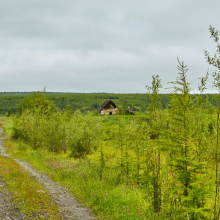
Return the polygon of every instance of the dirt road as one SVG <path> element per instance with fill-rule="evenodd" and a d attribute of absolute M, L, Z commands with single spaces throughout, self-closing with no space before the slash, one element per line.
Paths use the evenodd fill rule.
<path fill-rule="evenodd" d="M 57 183 L 53 182 L 49 177 L 35 169 L 29 164 L 21 160 L 12 158 L 12 159 L 18 163 L 21 167 L 30 173 L 34 178 L 38 182 L 44 184 L 45 190 L 47 190 L 59 208 L 59 211 L 62 213 L 63 219 L 86 220 L 95 220 L 95 217 L 90 214 L 90 209 L 84 207 L 74 199 L 72 195 L 62 186 Z M 17 209 L 16 204 L 12 204 L 12 199 L 10 194 L 7 189 L 7 185 L 0 176 L 0 220 L 15 220 L 26 219 L 26 216 L 24 215 Z M 8 154 L 7 154 L 3 146 L 3 131 L 0 126 L 0 155 L 8 157 L 12 157 Z"/>

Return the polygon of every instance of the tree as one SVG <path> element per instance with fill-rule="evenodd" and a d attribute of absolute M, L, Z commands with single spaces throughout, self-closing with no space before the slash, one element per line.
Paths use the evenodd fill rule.
<path fill-rule="evenodd" d="M 205 163 L 200 160 L 200 154 L 196 154 L 195 142 L 197 142 L 196 131 L 191 125 L 194 119 L 193 110 L 193 103 L 190 94 L 191 89 L 190 86 L 186 79 L 186 74 L 188 70 L 186 65 L 177 58 L 179 63 L 178 68 L 179 72 L 176 81 L 172 82 L 174 90 L 174 94 L 171 101 L 171 107 L 170 132 L 169 136 L 171 140 L 170 147 L 170 167 L 175 177 L 174 182 L 175 180 L 174 190 L 176 194 L 175 203 L 173 204 L 178 204 L 174 208 L 177 212 L 186 217 L 187 216 L 191 219 L 203 219 L 205 215 L 203 210 L 207 210 L 203 201 L 206 197 L 208 193 L 207 188 L 207 184 L 204 184 L 204 179 L 207 175 L 207 168 Z M 203 78 L 200 90 L 203 90 L 206 79 Z"/>
<path fill-rule="evenodd" d="M 45 94 L 44 94 L 41 92 L 35 92 L 31 94 L 24 98 L 24 100 L 20 102 L 20 103 L 18 106 L 18 111 L 20 115 L 26 111 L 27 110 L 28 110 L 32 113 L 34 113 L 37 111 L 42 114 L 45 113 L 49 114 L 55 110 L 55 106 L 53 102 L 49 100 L 47 100 Z"/>
<path fill-rule="evenodd" d="M 7 114 L 6 112 L 6 117 L 10 117 L 12 113 L 12 111 L 10 107 L 9 108 Z"/>
<path fill-rule="evenodd" d="M 205 57 L 208 64 L 214 67 L 214 70 L 212 70 L 212 75 L 214 79 L 213 86 L 217 88 L 219 91 L 220 94 L 220 53 L 219 36 L 219 31 L 210 25 L 209 28 L 209 29 L 211 36 L 216 44 L 216 48 L 217 48 L 215 53 L 212 57 L 209 52 L 205 50 Z M 217 113 L 217 134 L 216 139 L 215 158 L 215 196 L 214 211 L 214 215 L 215 219 L 219 219 L 219 208 L 218 210 L 219 202 L 219 180 L 218 171 L 219 173 L 218 164 L 218 157 L 219 151 L 218 153 L 219 143 L 219 126 L 220 106 L 220 98 L 219 101 L 219 105 Z"/>
<path fill-rule="evenodd" d="M 160 168 L 161 164 L 160 159 L 161 161 L 160 154 L 159 143 L 158 141 L 159 137 L 160 129 L 158 126 L 158 108 L 161 107 L 161 103 L 159 101 L 159 89 L 162 88 L 161 80 L 158 75 L 153 75 L 152 77 L 152 81 L 151 86 L 146 86 L 150 94 L 151 103 L 149 105 L 149 113 L 151 129 L 151 137 L 153 140 L 153 153 L 154 157 L 152 169 L 153 172 L 152 177 L 152 183 L 154 191 L 153 194 L 154 194 L 153 199 L 154 208 L 155 212 L 159 212 L 160 211 L 161 203 L 161 179 Z"/>

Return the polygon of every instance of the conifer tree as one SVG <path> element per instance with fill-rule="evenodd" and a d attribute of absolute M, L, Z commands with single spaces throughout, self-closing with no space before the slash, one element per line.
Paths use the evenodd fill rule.
<path fill-rule="evenodd" d="M 175 124 L 178 124 L 177 130 L 179 131 L 179 137 L 176 137 L 175 142 L 179 143 L 178 147 L 179 155 L 175 155 L 181 157 L 180 161 L 175 161 L 177 162 L 179 167 L 182 174 L 184 174 L 184 179 L 182 179 L 182 183 L 183 183 L 185 187 L 184 190 L 184 195 L 187 196 L 188 194 L 189 176 L 188 178 L 187 172 L 188 168 L 186 159 L 188 155 L 188 144 L 187 140 L 188 122 L 187 114 L 189 110 L 191 102 L 191 100 L 189 96 L 190 89 L 190 85 L 186 80 L 186 74 L 188 70 L 184 63 L 180 63 L 179 59 L 177 57 L 178 61 L 179 65 L 178 64 L 179 75 L 176 81 L 175 82 L 171 82 L 174 86 L 174 94 L 172 101 L 172 108 L 174 111 L 174 117 L 173 117 Z M 176 160 L 175 158 L 172 159 Z"/>
<path fill-rule="evenodd" d="M 202 116 L 202 112 L 205 104 L 202 99 L 202 94 L 206 88 L 206 84 L 208 77 L 209 73 L 208 71 L 205 77 L 198 78 L 200 79 L 200 83 L 198 87 L 200 94 L 201 95 L 197 96 L 197 102 L 195 108 L 196 109 L 198 109 L 198 113 L 196 112 L 197 115 L 194 117 L 198 119 L 196 121 L 197 123 L 197 127 L 196 131 L 197 135 L 198 149 L 199 158 L 201 156 L 202 152 L 202 143 L 204 135 L 203 128 L 203 121 L 204 121 Z M 198 159 L 200 160 L 202 158 Z"/>
<path fill-rule="evenodd" d="M 175 209 L 177 213 L 181 213 L 181 215 L 190 217 L 192 219 L 199 219 L 205 215 L 203 211 L 208 209 L 204 207 L 204 200 L 208 194 L 207 190 L 207 186 L 203 182 L 206 173 L 205 172 L 206 168 L 204 164 L 199 160 L 199 155 L 196 154 L 196 150 L 194 146 L 196 141 L 195 136 L 195 130 L 192 125 L 194 118 L 192 112 L 192 100 L 190 94 L 190 84 L 186 80 L 186 74 L 188 70 L 186 65 L 177 58 L 179 65 L 178 64 L 179 75 L 176 81 L 171 82 L 174 86 L 174 94 L 171 101 L 171 110 L 172 114 L 171 121 L 171 127 L 170 134 L 171 140 L 170 159 L 170 163 L 177 180 L 176 185 L 176 205 Z M 200 88 L 203 89 L 204 87 Z"/>
<path fill-rule="evenodd" d="M 153 75 L 152 78 L 152 82 L 151 86 L 146 86 L 150 94 L 151 103 L 149 105 L 149 112 L 151 128 L 151 137 L 153 140 L 153 157 L 154 159 L 152 165 L 153 174 L 152 175 L 152 182 L 154 190 L 153 195 L 154 193 L 153 200 L 154 208 L 155 212 L 159 212 L 161 205 L 161 183 L 160 179 L 161 173 L 160 169 L 161 165 L 160 158 L 160 152 L 158 139 L 159 139 L 158 115 L 158 107 L 159 109 L 161 103 L 159 101 L 159 92 L 160 88 L 162 88 L 161 80 L 158 75 Z"/>
<path fill-rule="evenodd" d="M 216 52 L 212 57 L 208 51 L 205 51 L 205 57 L 208 64 L 215 68 L 214 69 L 212 72 L 212 75 L 214 79 L 213 86 L 217 88 L 219 91 L 220 93 L 220 56 L 219 31 L 210 25 L 209 28 L 209 29 L 211 36 L 216 44 Z M 220 106 L 220 97 L 219 99 L 219 104 L 217 114 L 217 125 L 216 131 L 217 129 L 216 139 L 215 158 L 215 194 L 214 211 L 214 215 L 215 219 L 218 219 L 220 215 L 218 205 L 219 207 L 219 175 L 218 177 L 219 170 L 218 166 L 219 146 L 219 126 Z"/>

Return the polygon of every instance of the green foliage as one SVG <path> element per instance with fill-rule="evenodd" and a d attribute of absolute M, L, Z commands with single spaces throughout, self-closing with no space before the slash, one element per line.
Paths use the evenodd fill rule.
<path fill-rule="evenodd" d="M 63 110 L 68 106 L 69 110 L 75 111 L 82 108 L 87 107 L 87 110 L 96 112 L 98 107 L 102 104 L 108 99 L 113 98 L 114 103 L 118 106 L 125 104 L 127 109 L 128 105 L 134 111 L 143 113 L 149 110 L 149 105 L 151 102 L 151 96 L 149 93 L 143 94 L 77 94 L 71 93 L 73 94 L 63 93 L 53 93 L 45 92 L 46 99 L 52 101 L 58 109 Z M 4 116 L 10 107 L 13 114 L 19 113 L 17 108 L 20 102 L 24 100 L 24 98 L 33 93 L 0 93 L 0 114 Z M 209 102 L 213 107 L 213 111 L 215 106 L 218 106 L 218 99 L 215 99 L 212 94 L 194 94 L 190 95 L 195 102 L 197 96 L 201 96 L 203 103 L 207 98 Z M 160 104 L 163 110 L 168 107 L 172 94 L 158 94 Z"/>
<path fill-rule="evenodd" d="M 31 145 L 33 149 L 38 148 L 38 150 L 33 152 L 21 143 L 14 151 L 24 151 L 24 155 L 42 165 L 42 159 L 44 164 L 51 169 L 51 175 L 56 176 L 60 181 L 62 180 L 70 186 L 75 193 L 79 193 L 100 211 L 110 215 L 113 219 L 126 219 L 128 212 L 124 212 L 124 206 L 131 210 L 129 219 L 157 219 L 159 210 L 159 219 L 179 219 L 194 215 L 194 219 L 202 219 L 205 215 L 204 219 L 210 219 L 212 215 L 210 207 L 214 195 L 211 181 L 213 177 L 211 157 L 211 141 L 216 132 L 215 126 L 212 130 L 212 136 L 208 135 L 212 122 L 211 118 L 206 117 L 201 121 L 199 133 L 208 139 L 202 138 L 201 143 L 197 148 L 197 136 L 195 132 L 190 138 L 190 143 L 193 143 L 192 148 L 189 152 L 188 169 L 190 176 L 190 183 L 188 187 L 188 197 L 184 196 L 185 171 L 175 164 L 185 165 L 184 157 L 175 158 L 180 152 L 172 148 L 179 143 L 171 136 L 167 136 L 169 131 L 178 132 L 177 136 L 181 133 L 182 127 L 178 128 L 172 120 L 173 116 L 170 111 L 157 111 L 156 121 L 160 134 L 158 138 L 151 139 L 152 124 L 147 123 L 149 116 L 116 116 L 110 117 L 93 116 L 89 114 L 83 114 L 79 111 L 70 116 L 65 112 L 54 113 L 49 118 L 47 115 L 25 114 L 15 120 L 15 127 L 19 128 L 20 138 Z M 72 150 L 73 144 L 82 137 L 86 137 L 91 144 L 92 149 L 87 157 L 77 159 L 67 162 L 70 154 L 77 152 L 78 148 Z M 190 131 L 197 126 L 197 113 L 192 113 Z M 50 151 L 54 152 L 57 159 L 52 161 Z M 168 155 L 173 155 L 175 160 L 171 163 Z M 59 154 L 67 159 L 58 160 Z M 40 145 L 35 141 L 40 139 Z M 168 128 L 166 121 L 170 121 Z M 66 154 L 62 153 L 66 147 Z M 76 156 L 80 155 L 81 148 Z M 210 167 L 206 166 L 209 160 Z M 167 146 L 162 146 L 164 141 Z M 204 121 L 209 122 L 204 125 Z M 48 154 L 48 159 L 44 158 Z M 203 165 L 199 164 L 198 159 Z M 207 144 L 209 148 L 205 149 Z"/>
<path fill-rule="evenodd" d="M 96 149 L 98 145 L 97 138 L 101 131 L 101 126 L 99 118 L 95 117 L 93 117 L 89 114 L 84 115 L 78 111 L 73 114 L 73 116 L 70 121 L 69 131 L 72 132 L 69 134 L 70 140 L 70 149 L 72 153 L 71 154 L 72 156 L 78 158 L 82 158 L 89 154 L 95 149 Z"/>
<path fill-rule="evenodd" d="M 127 108 L 125 104 L 121 105 L 118 105 L 117 108 L 118 109 L 117 112 L 118 115 L 125 115 L 129 114 L 125 111 Z"/>
<path fill-rule="evenodd" d="M 159 75 L 153 75 L 152 78 L 152 84 L 151 86 L 147 86 L 146 84 L 146 88 L 148 89 L 150 95 L 151 103 L 149 105 L 149 110 L 153 112 L 155 112 L 157 108 L 158 108 L 161 103 L 159 101 L 159 89 L 162 88 L 161 78 L 160 80 Z"/>
<path fill-rule="evenodd" d="M 70 150 L 72 152 L 71 155 L 75 157 L 83 157 L 92 152 L 92 150 L 96 148 L 96 139 L 97 135 L 100 131 L 100 127 L 99 118 L 93 117 L 90 113 L 86 114 L 82 114 L 80 111 L 76 111 L 74 114 L 70 115 L 68 111 L 58 112 L 54 112 L 49 115 L 41 115 L 42 109 L 35 108 L 33 113 L 27 111 L 19 117 L 18 116 L 14 118 L 14 123 L 13 132 L 12 136 L 17 139 L 21 139 L 32 145 L 31 146 L 35 149 L 41 147 L 57 153 L 66 152 L 66 150 Z"/>
<path fill-rule="evenodd" d="M 135 106 L 141 106 L 142 112 L 146 111 L 150 102 L 150 98 L 149 94 L 98 94 L 100 93 L 94 94 L 88 94 L 66 93 L 52 93 L 46 92 L 42 94 L 46 95 L 46 99 L 52 101 L 56 107 L 62 110 L 66 109 L 67 104 L 73 111 L 87 107 L 87 110 L 92 111 L 97 111 L 98 107 L 106 101 L 106 99 L 111 99 L 117 106 L 122 105 L 130 106 L 132 110 L 136 110 Z M 17 108 L 20 102 L 24 100 L 28 96 L 33 94 L 32 93 L 27 93 L 0 93 L 0 114 L 5 114 L 10 106 L 13 114 L 19 113 Z M 161 94 L 159 95 L 163 108 L 167 107 L 169 100 L 169 95 L 165 94 Z"/>
<path fill-rule="evenodd" d="M 47 99 L 45 95 L 41 92 L 34 93 L 29 95 L 24 98 L 24 100 L 22 100 L 18 106 L 18 111 L 20 115 L 26 111 L 28 110 L 29 111 L 32 113 L 33 113 L 36 111 L 43 113 L 47 113 L 47 114 L 54 111 L 55 110 L 55 106 L 53 102 L 48 100 Z"/>
<path fill-rule="evenodd" d="M 6 112 L 6 117 L 10 117 L 12 113 L 11 107 L 10 109 L 9 107 L 7 114 Z"/>
<path fill-rule="evenodd" d="M 213 57 L 206 51 L 205 52 L 205 57 L 208 63 L 215 68 L 215 71 L 212 71 L 212 75 L 214 79 L 213 86 L 217 88 L 220 93 L 220 53 L 219 36 L 219 32 L 217 31 L 210 25 L 209 29 L 211 36 L 216 44 L 217 48 L 216 52 Z M 220 210 L 218 206 L 219 202 L 219 170 L 218 166 L 219 167 L 218 163 L 219 163 L 218 159 L 219 155 L 219 127 L 220 107 L 220 98 L 219 100 L 219 104 L 217 114 L 217 131 L 216 138 L 215 157 L 215 196 L 214 211 L 214 215 L 215 219 L 219 219 L 220 215 Z"/>
<path fill-rule="evenodd" d="M 161 207 L 161 196 L 162 198 L 161 191 L 161 171 L 160 152 L 160 148 L 159 141 L 158 141 L 161 131 L 161 129 L 159 125 L 159 120 L 160 122 L 158 115 L 159 114 L 158 109 L 162 107 L 161 106 L 159 100 L 159 89 L 162 88 L 161 80 L 158 75 L 154 76 L 153 74 L 152 78 L 152 82 L 151 86 L 147 86 L 145 87 L 149 90 L 151 101 L 149 105 L 149 109 L 148 116 L 150 120 L 149 125 L 150 123 L 150 136 L 153 141 L 152 148 L 152 152 L 154 160 L 151 161 L 151 170 L 152 170 L 149 183 L 150 183 L 153 189 L 152 191 L 153 195 L 153 200 L 154 210 L 155 212 L 159 212 Z"/>

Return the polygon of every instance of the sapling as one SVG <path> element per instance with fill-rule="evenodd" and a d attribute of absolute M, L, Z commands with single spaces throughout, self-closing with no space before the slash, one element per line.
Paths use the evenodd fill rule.
<path fill-rule="evenodd" d="M 141 140 L 142 136 L 140 128 L 140 126 L 137 119 L 134 122 L 134 147 L 136 154 L 136 179 L 138 186 L 140 183 L 140 172 L 141 166 L 140 168 L 141 162 L 141 148 L 140 150 L 141 146 L 140 147 L 141 143 Z"/>
<path fill-rule="evenodd" d="M 160 210 L 161 202 L 161 196 L 160 171 L 161 162 L 160 161 L 160 152 L 158 140 L 159 136 L 158 119 L 158 110 L 161 106 L 161 104 L 159 101 L 159 92 L 160 88 L 162 88 L 161 80 L 158 75 L 153 75 L 152 78 L 152 82 L 151 86 L 146 86 L 150 94 L 151 103 L 149 105 L 149 111 L 151 120 L 150 125 L 151 123 L 151 130 L 152 132 L 151 137 L 153 140 L 153 145 L 154 153 L 153 151 L 154 157 L 153 174 L 153 178 L 154 198 L 154 209 L 156 213 Z"/>
<path fill-rule="evenodd" d="M 208 196 L 207 188 L 208 184 L 204 184 L 204 178 L 207 177 L 206 166 L 200 159 L 200 154 L 196 154 L 196 150 L 195 145 L 198 140 L 196 134 L 195 124 L 198 124 L 201 133 L 201 123 L 195 121 L 192 109 L 194 108 L 190 92 L 191 91 L 190 84 L 186 80 L 187 66 L 177 58 L 179 66 L 178 64 L 179 75 L 176 81 L 172 82 L 174 90 L 174 94 L 171 101 L 171 122 L 170 137 L 171 141 L 170 146 L 170 165 L 172 173 L 175 177 L 174 181 L 176 182 L 174 189 L 176 194 L 175 203 L 175 211 L 186 217 L 187 216 L 191 219 L 199 219 L 204 217 L 205 213 L 208 209 L 204 207 L 204 199 Z M 200 92 L 205 89 L 205 82 L 207 79 L 206 77 L 201 80 Z"/>
<path fill-rule="evenodd" d="M 130 162 L 131 164 L 129 153 L 129 146 L 131 145 L 132 141 L 133 141 L 131 137 L 132 137 L 132 129 L 130 129 L 126 130 L 127 134 L 126 132 L 127 139 L 125 143 L 125 157 L 126 173 L 126 182 L 127 186 L 129 184 L 130 170 Z"/>
<path fill-rule="evenodd" d="M 198 117 L 195 118 L 198 118 L 197 123 L 197 129 L 198 143 L 198 150 L 199 162 L 201 158 L 200 157 L 202 152 L 201 148 L 203 136 L 204 136 L 203 131 L 202 115 L 202 111 L 204 107 L 204 103 L 205 104 L 202 99 L 202 94 L 206 88 L 206 83 L 208 79 L 209 72 L 208 71 L 205 77 L 198 78 L 200 79 L 200 83 L 198 87 L 198 88 L 200 92 L 199 96 L 197 96 L 197 101 L 196 106 L 197 104 L 196 108 L 198 108 Z M 196 113 L 197 115 L 197 112 Z"/>
<path fill-rule="evenodd" d="M 122 182 L 123 178 L 123 171 L 125 163 L 124 158 L 125 160 L 124 156 L 124 152 L 125 138 L 125 122 L 119 115 L 118 118 L 118 123 L 117 140 L 120 152 L 120 160 L 119 164 L 120 168 L 120 177 L 121 177 L 120 179 Z"/>
<path fill-rule="evenodd" d="M 212 75 L 214 79 L 213 86 L 217 88 L 219 93 L 220 93 L 220 56 L 219 31 L 210 25 L 209 28 L 209 29 L 211 36 L 216 44 L 216 52 L 212 57 L 208 51 L 203 51 L 205 52 L 205 56 L 207 63 L 215 68 L 216 69 L 212 71 Z M 218 164 L 218 158 L 219 138 L 219 125 L 220 105 L 220 100 L 219 98 L 219 102 L 217 114 L 217 134 L 216 139 L 215 158 L 215 194 L 214 211 L 214 215 L 215 219 L 218 219 L 219 217 L 219 207 L 218 209 L 219 203 L 219 180 L 218 171 L 219 173 Z"/>
<path fill-rule="evenodd" d="M 177 177 L 180 184 L 176 186 L 178 186 L 177 192 L 179 191 L 180 196 L 179 201 L 181 201 L 181 195 L 187 198 L 189 189 L 190 181 L 190 171 L 188 170 L 189 164 L 189 133 L 189 118 L 188 118 L 191 101 L 189 96 L 190 88 L 190 84 L 186 80 L 187 66 L 185 66 L 183 62 L 181 63 L 177 57 L 179 65 L 178 64 L 179 75 L 176 80 L 177 81 L 172 82 L 174 91 L 174 95 L 172 96 L 171 105 L 172 116 L 171 119 L 171 131 L 170 129 L 171 135 L 170 135 L 172 142 L 172 146 L 170 151 L 170 155 L 171 165 L 174 169 L 173 172 Z M 183 204 L 186 208 L 188 205 L 187 200 Z"/>
<path fill-rule="evenodd" d="M 100 180 L 104 179 L 103 178 L 103 173 L 105 165 L 104 153 L 103 152 L 103 146 L 101 146 L 100 159 Z"/>

